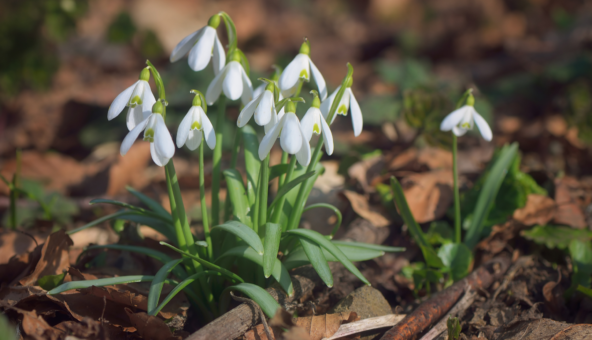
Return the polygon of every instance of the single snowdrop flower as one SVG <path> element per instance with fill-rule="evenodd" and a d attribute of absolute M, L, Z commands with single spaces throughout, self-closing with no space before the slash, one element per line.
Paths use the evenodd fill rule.
<path fill-rule="evenodd" d="M 175 152 L 174 144 L 170 133 L 165 124 L 163 116 L 163 105 L 161 101 L 157 101 L 153 106 L 152 113 L 148 113 L 148 117 L 134 127 L 126 136 L 121 144 L 120 153 L 124 157 L 142 131 L 144 133 L 143 141 L 150 141 L 150 149 L 153 161 L 159 166 L 165 166 L 173 156 Z"/>
<path fill-rule="evenodd" d="M 182 148 L 185 144 L 191 151 L 195 150 L 200 146 L 202 139 L 202 130 L 205 137 L 206 142 L 210 149 L 214 149 L 216 144 L 216 138 L 214 129 L 202 106 L 201 96 L 197 93 L 193 100 L 192 106 L 178 127 L 176 142 L 178 148 Z"/>
<path fill-rule="evenodd" d="M 337 115 L 347 116 L 349 111 L 351 114 L 352 124 L 355 137 L 361 134 L 363 126 L 363 120 L 361 110 L 359 105 L 351 89 L 353 80 L 350 78 L 346 85 L 346 88 L 340 101 L 336 111 L 329 124 L 332 124 Z M 327 99 L 322 102 L 320 109 L 325 119 L 328 119 L 329 112 L 337 94 L 342 86 L 339 86 Z"/>
<path fill-rule="evenodd" d="M 440 130 L 445 131 L 451 131 L 457 136 L 462 136 L 476 124 L 483 138 L 487 141 L 492 141 L 492 132 L 488 124 L 482 116 L 478 114 L 474 107 L 474 98 L 472 94 L 467 97 L 466 105 L 448 114 L 441 123 Z"/>
<path fill-rule="evenodd" d="M 208 105 L 213 105 L 217 100 L 222 92 L 231 100 L 235 100 L 241 98 L 242 103 L 246 105 L 252 100 L 253 94 L 252 84 L 240 62 L 240 55 L 238 51 L 235 51 L 230 58 L 230 60 L 211 82 L 207 89 L 205 98 Z"/>
<path fill-rule="evenodd" d="M 299 53 L 285 69 L 282 73 L 279 80 L 279 86 L 282 92 L 283 96 L 287 98 L 293 96 L 297 91 L 298 87 L 302 81 L 310 82 L 311 70 L 312 72 L 312 77 L 316 83 L 321 99 L 324 100 L 327 96 L 327 90 L 325 81 L 322 75 L 310 58 L 310 47 L 308 41 L 305 41 L 301 47 Z"/>
<path fill-rule="evenodd" d="M 170 56 L 170 62 L 176 62 L 189 52 L 188 63 L 192 70 L 196 71 L 200 71 L 206 68 L 211 58 L 215 75 L 219 73 L 225 64 L 226 60 L 224 49 L 217 35 L 216 30 L 220 23 L 220 16 L 217 14 L 209 18 L 208 25 L 193 33 L 181 40 L 174 49 Z"/>
<path fill-rule="evenodd" d="M 246 125 L 253 115 L 256 123 L 261 126 L 267 125 L 272 119 L 272 115 L 275 114 L 274 91 L 274 83 L 268 83 L 264 91 L 257 96 L 244 107 L 240 113 L 237 122 L 237 126 L 240 128 Z"/>
<path fill-rule="evenodd" d="M 299 121 L 295 113 L 296 108 L 294 103 L 290 101 L 286 104 L 286 112 L 273 127 L 264 137 L 261 142 L 258 151 L 261 161 L 268 155 L 279 135 L 281 148 L 289 154 L 295 154 L 299 163 L 303 166 L 307 166 L 310 162 L 311 158 L 311 151 L 308 141 L 305 136 Z"/>
<path fill-rule="evenodd" d="M 328 155 L 332 155 L 334 147 L 332 133 L 320 109 L 320 100 L 317 92 L 313 90 L 314 98 L 311 107 L 307 111 L 301 121 L 301 126 L 306 140 L 310 141 L 313 134 L 322 134 L 326 150 Z"/>
<path fill-rule="evenodd" d="M 125 90 L 116 97 L 109 108 L 108 113 L 108 120 L 112 120 L 120 114 L 127 105 L 128 108 L 126 122 L 127 126 L 130 131 L 139 123 L 146 119 L 150 113 L 152 107 L 156 101 L 149 84 L 150 74 L 149 67 L 142 69 L 139 80 Z"/>

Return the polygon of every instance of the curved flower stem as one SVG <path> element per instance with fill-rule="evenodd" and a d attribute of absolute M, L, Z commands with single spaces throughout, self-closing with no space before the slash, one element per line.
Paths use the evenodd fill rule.
<path fill-rule="evenodd" d="M 213 249 L 208 220 L 208 214 L 206 202 L 205 197 L 205 191 L 204 156 L 204 147 L 205 141 L 202 136 L 202 141 L 199 148 L 199 179 L 200 201 L 202 213 L 202 221 L 204 230 L 205 238 L 207 245 L 207 252 L 209 261 L 213 261 Z"/>
<path fill-rule="evenodd" d="M 273 214 L 271 218 L 271 222 L 274 223 L 279 223 L 279 222 L 283 208 L 286 198 L 285 194 L 274 209 Z M 297 157 L 294 154 L 291 158 L 289 165 L 287 174 L 286 175 L 284 184 L 285 183 L 289 183 L 293 174 L 296 164 Z"/>
<path fill-rule="evenodd" d="M 219 210 L 220 204 L 219 193 L 221 177 L 221 164 L 222 152 L 223 136 L 222 132 L 226 108 L 226 99 L 224 95 L 221 95 L 218 103 L 218 112 L 216 120 L 215 132 L 216 136 L 216 145 L 214 149 L 213 158 L 212 190 L 212 204 L 211 208 L 212 220 L 212 225 L 215 226 L 219 225 Z"/>
<path fill-rule="evenodd" d="M 453 132 L 452 137 L 452 144 L 453 166 L 453 180 L 454 200 L 455 222 L 455 243 L 461 243 L 461 218 L 460 203 L 459 192 L 458 179 L 457 156 L 457 137 Z"/>

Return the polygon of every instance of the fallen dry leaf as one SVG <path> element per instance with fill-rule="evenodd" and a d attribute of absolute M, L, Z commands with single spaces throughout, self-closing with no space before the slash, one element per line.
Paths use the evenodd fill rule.
<path fill-rule="evenodd" d="M 581 230 L 587 226 L 584 215 L 580 206 L 577 201 L 577 198 L 582 195 L 582 187 L 580 182 L 574 178 L 567 176 L 555 179 L 555 200 L 558 206 L 556 214 L 554 218 L 554 223 L 567 225 Z"/>
<path fill-rule="evenodd" d="M 8 263 L 11 257 L 15 255 L 20 255 L 34 250 L 37 245 L 42 243 L 45 238 L 40 235 L 32 235 L 30 236 L 21 232 L 10 230 L 8 230 L 0 234 L 0 264 L 4 264 Z"/>
<path fill-rule="evenodd" d="M 592 338 L 592 325 L 588 324 L 576 324 L 562 330 L 552 337 L 550 340 L 588 340 Z"/>
<path fill-rule="evenodd" d="M 363 189 L 367 193 L 376 191 L 371 185 L 372 180 L 376 177 L 380 175 L 384 167 L 383 156 L 376 156 L 358 162 L 349 167 L 348 172 L 349 177 L 357 180 Z"/>
<path fill-rule="evenodd" d="M 546 283 L 543 287 L 542 291 L 546 306 L 550 309 L 553 313 L 560 314 L 564 307 L 563 290 L 559 284 L 561 281 L 561 272 L 562 271 L 558 270 L 558 280 L 555 282 L 551 281 Z"/>
<path fill-rule="evenodd" d="M 384 216 L 381 212 L 374 208 L 369 205 L 368 200 L 364 195 L 359 194 L 352 191 L 344 190 L 343 192 L 344 196 L 348 199 L 351 204 L 354 211 L 363 218 L 367 220 L 377 227 L 384 227 L 390 225 L 390 220 Z"/>
<path fill-rule="evenodd" d="M 60 334 L 58 330 L 54 329 L 44 320 L 42 316 L 37 315 L 36 311 L 18 311 L 23 314 L 23 318 L 21 326 L 25 334 L 33 339 L 38 340 L 57 340 Z"/>
<path fill-rule="evenodd" d="M 60 274 L 69 267 L 69 257 L 68 248 L 74 244 L 64 230 L 59 230 L 49 236 L 42 248 L 41 252 L 41 256 L 32 273 L 26 277 L 20 280 L 21 285 L 26 286 L 34 285 L 37 281 L 40 278 L 47 275 L 55 275 Z"/>
<path fill-rule="evenodd" d="M 407 202 L 414 217 L 418 223 L 423 223 L 435 220 L 443 217 L 451 204 L 453 195 L 452 188 L 453 179 L 451 171 L 443 170 L 436 170 L 428 172 L 413 174 L 406 177 L 402 180 L 402 184 Z"/>
<path fill-rule="evenodd" d="M 180 337 L 174 336 L 168 326 L 164 322 L 163 320 L 155 316 L 151 316 L 144 312 L 134 313 L 128 308 L 124 308 L 131 322 L 135 327 L 143 338 L 147 340 L 180 340 Z"/>
<path fill-rule="evenodd" d="M 513 219 L 527 226 L 531 226 L 536 224 L 540 225 L 544 225 L 546 224 L 555 217 L 557 205 L 553 199 L 542 195 L 532 194 L 528 195 L 526 205 L 522 208 L 515 210 L 513 215 Z"/>
<path fill-rule="evenodd" d="M 347 312 L 301 317 L 294 320 L 295 324 L 305 330 L 308 334 L 311 340 L 320 340 L 323 338 L 330 337 L 335 333 L 336 333 L 342 323 L 350 323 L 359 320 L 359 316 L 354 312 Z"/>

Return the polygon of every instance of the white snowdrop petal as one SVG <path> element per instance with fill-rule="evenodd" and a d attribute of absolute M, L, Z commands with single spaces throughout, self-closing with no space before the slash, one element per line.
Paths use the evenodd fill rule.
<path fill-rule="evenodd" d="M 215 41 L 213 53 L 213 60 L 212 58 L 214 73 L 216 75 L 221 71 L 224 66 L 226 62 L 226 57 L 224 49 L 216 33 L 215 37 Z"/>
<path fill-rule="evenodd" d="M 148 82 L 140 80 L 140 81 L 144 83 L 144 86 L 142 96 L 142 105 L 143 111 L 148 111 L 151 113 L 153 105 L 155 104 L 156 100 L 154 95 Z"/>
<path fill-rule="evenodd" d="M 243 83 L 241 77 L 241 66 L 237 61 L 232 61 L 226 66 L 227 68 L 224 78 L 222 87 L 225 95 L 231 100 L 236 100 L 241 97 L 243 90 Z"/>
<path fill-rule="evenodd" d="M 324 142 L 326 151 L 328 155 L 332 155 L 334 148 L 334 144 L 333 140 L 332 133 L 329 126 L 324 119 L 321 119 L 321 125 L 322 135 Z"/>
<path fill-rule="evenodd" d="M 350 87 L 345 91 L 349 93 L 350 101 L 350 109 L 351 115 L 354 134 L 356 137 L 360 135 L 362 131 L 363 125 L 363 120 L 362 113 L 360 107 Z"/>
<path fill-rule="evenodd" d="M 465 115 L 465 114 L 470 107 L 468 106 L 464 106 L 452 112 L 445 117 L 440 126 L 440 130 L 443 131 L 449 131 L 453 129 L 453 127 L 457 126 L 460 121 L 462 120 Z"/>
<path fill-rule="evenodd" d="M 214 46 L 216 35 L 216 30 L 209 26 L 208 26 L 203 29 L 204 30 L 201 36 L 195 45 L 191 49 L 189 53 L 188 62 L 189 66 L 195 71 L 200 71 L 204 69 L 208 64 L 212 56 L 212 51 Z"/>
<path fill-rule="evenodd" d="M 313 133 L 313 130 L 315 122 L 315 116 L 319 114 L 320 114 L 319 110 L 318 108 L 310 107 L 305 114 L 302 119 L 300 123 L 306 141 L 310 141 L 312 137 Z"/>
<path fill-rule="evenodd" d="M 221 72 L 217 74 L 209 85 L 205 97 L 206 101 L 208 105 L 213 105 L 218 99 L 222 91 L 222 85 L 224 80 L 224 76 L 228 70 L 228 65 L 226 65 Z"/>
<path fill-rule="evenodd" d="M 338 91 L 340 91 L 339 90 L 341 86 L 338 86 L 334 91 L 327 99 L 323 100 L 320 106 L 320 109 L 325 119 L 327 119 L 329 111 Z"/>
<path fill-rule="evenodd" d="M 301 127 L 299 125 L 298 128 L 299 133 L 300 131 L 301 139 L 301 144 L 300 148 L 296 154 L 297 161 L 303 166 L 308 166 L 310 162 L 311 158 L 311 151 L 310 146 L 308 142 L 304 137 L 304 135 Z"/>
<path fill-rule="evenodd" d="M 264 130 L 265 134 L 268 134 L 269 132 L 281 118 L 282 117 L 278 118 L 279 115 L 273 112 L 270 121 L 264 126 Z"/>
<path fill-rule="evenodd" d="M 120 149 L 120 154 L 123 156 L 127 153 L 137 138 L 140 134 L 145 129 L 148 124 L 150 116 L 143 121 L 137 125 L 129 132 L 128 133 L 122 142 Z"/>
<path fill-rule="evenodd" d="M 256 123 L 261 126 L 268 124 L 271 119 L 273 107 L 273 103 L 274 99 L 273 97 L 273 93 L 269 91 L 265 91 L 260 97 L 261 97 L 260 103 L 256 109 L 255 117 L 254 118 Z"/>
<path fill-rule="evenodd" d="M 166 126 L 163 118 L 161 114 L 156 114 L 156 123 L 154 129 L 154 142 L 157 153 L 167 158 L 172 158 L 175 152 L 175 147 L 171 135 Z"/>
<path fill-rule="evenodd" d="M 202 139 L 202 132 L 199 130 L 191 130 L 188 135 L 186 144 L 188 148 L 192 151 L 194 151 L 200 146 Z"/>
<path fill-rule="evenodd" d="M 199 30 L 194 32 L 187 36 L 179 42 L 173 50 L 170 56 L 170 63 L 175 62 L 182 58 L 193 46 L 199 38 L 200 34 L 204 31 L 204 27 Z"/>
<path fill-rule="evenodd" d="M 151 112 L 147 112 L 147 116 L 143 110 L 142 106 L 136 106 L 135 108 L 129 107 L 127 111 L 126 122 L 129 131 L 130 131 L 135 128 L 136 125 L 141 122 L 151 114 Z"/>
<path fill-rule="evenodd" d="M 150 149 L 152 158 L 156 165 L 161 166 L 161 167 L 167 164 L 170 159 L 163 155 L 159 154 L 154 143 L 150 143 Z"/>
<path fill-rule="evenodd" d="M 261 142 L 258 151 L 259 156 L 261 161 L 266 158 L 269 153 L 279 135 L 282 130 L 282 127 L 285 121 L 283 118 L 274 125 L 264 137 Z"/>
<path fill-rule="evenodd" d="M 245 105 L 253 99 L 253 91 L 252 84 L 246 73 L 246 72 L 242 66 L 240 66 L 242 85 L 243 83 L 243 89 L 241 97 L 241 102 L 242 100 L 243 105 Z"/>
<path fill-rule="evenodd" d="M 459 137 L 465 135 L 468 130 L 464 128 L 461 128 L 457 126 L 454 126 L 452 129 L 452 131 L 455 135 Z"/>
<path fill-rule="evenodd" d="M 206 142 L 210 149 L 214 149 L 216 145 L 216 138 L 215 131 L 211 122 L 206 114 L 202 109 L 199 113 L 201 116 L 201 121 Z"/>
<path fill-rule="evenodd" d="M 298 54 L 288 65 L 284 70 L 281 75 L 279 81 L 279 86 L 281 90 L 285 97 L 289 97 L 293 94 L 300 79 L 300 75 L 304 69 L 308 75 L 308 79 L 310 79 L 309 71 L 309 57 L 304 54 Z"/>
<path fill-rule="evenodd" d="M 492 131 L 490 127 L 483 117 L 476 112 L 474 110 L 473 115 L 474 120 L 481 134 L 486 141 L 491 141 L 492 139 Z"/>
<path fill-rule="evenodd" d="M 302 143 L 303 137 L 300 130 L 300 125 L 298 119 L 294 113 L 290 112 L 286 114 L 285 121 L 280 138 L 280 144 L 283 150 L 290 154 L 296 154 L 300 150 Z"/>
<path fill-rule="evenodd" d="M 321 100 L 323 100 L 327 98 L 327 89 L 325 80 L 321 73 L 318 69 L 314 64 L 310 58 L 309 59 L 310 65 L 310 69 L 312 73 L 312 77 L 317 85 L 319 94 Z"/>
<path fill-rule="evenodd" d="M 251 101 L 247 104 L 245 106 L 241 111 L 238 117 L 237 121 L 237 125 L 239 128 L 245 126 L 251 118 L 253 115 L 262 98 L 262 96 L 257 96 L 256 98 Z"/>
<path fill-rule="evenodd" d="M 263 82 L 264 83 L 258 86 L 258 87 L 254 89 L 253 93 L 253 97 L 256 98 L 260 95 L 262 94 L 265 89 L 267 85 L 267 83 Z"/>
<path fill-rule="evenodd" d="M 108 120 L 111 120 L 118 116 L 128 104 L 134 89 L 140 80 L 134 83 L 134 84 L 127 88 L 116 97 L 109 108 L 108 113 Z"/>
<path fill-rule="evenodd" d="M 195 106 L 192 106 L 189 110 L 188 112 L 179 125 L 177 132 L 176 141 L 177 146 L 178 148 L 182 148 L 186 141 L 193 121 L 193 116 L 192 112 L 195 110 Z"/>

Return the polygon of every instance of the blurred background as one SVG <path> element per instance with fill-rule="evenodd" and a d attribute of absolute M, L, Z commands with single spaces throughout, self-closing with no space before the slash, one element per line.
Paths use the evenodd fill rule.
<path fill-rule="evenodd" d="M 368 192 L 396 172 L 434 168 L 429 162 L 438 160 L 439 151 L 413 166 L 402 167 L 406 151 L 449 145 L 449 136 L 438 131 L 439 123 L 469 86 L 475 90 L 478 111 L 489 121 L 494 131 L 494 142 L 488 144 L 475 134 L 461 140 L 461 175 L 472 180 L 480 174 L 496 146 L 518 140 L 522 154 L 522 168 L 543 186 L 559 173 L 585 178 L 592 173 L 590 150 L 592 136 L 592 2 L 581 0 L 378 0 L 363 1 L 181 0 L 3 0 L 0 4 L 0 173 L 10 180 L 17 169 L 16 152 L 22 149 L 20 170 L 23 186 L 52 205 L 53 222 L 65 225 L 87 220 L 104 213 L 86 204 L 92 197 L 125 195 L 128 185 L 165 200 L 164 171 L 153 164 L 147 144 L 138 142 L 125 158 L 119 156 L 119 144 L 127 132 L 124 114 L 109 123 L 106 111 L 116 95 L 136 81 L 148 58 L 163 74 L 170 105 L 167 123 L 174 137 L 178 124 L 191 105 L 190 88 L 204 91 L 214 75 L 210 67 L 197 74 L 188 67 L 186 57 L 173 65 L 168 62 L 169 53 L 182 38 L 204 26 L 211 15 L 226 10 L 236 23 L 239 45 L 249 59 L 253 84 L 259 86 L 258 77 L 271 75 L 273 63 L 285 67 L 297 52 L 305 36 L 311 41 L 311 57 L 324 76 L 331 92 L 347 72 L 346 63 L 351 62 L 355 69 L 353 89 L 364 115 L 364 132 L 354 139 L 349 117 L 339 117 L 334 125 L 336 155 L 326 161 L 327 174 L 318 188 L 318 200 L 345 200 L 333 194 L 350 185 Z M 199 221 L 197 155 L 185 149 L 177 151 L 175 162 L 188 207 Z M 22 224 L 43 220 L 44 213 L 37 205 L 20 202 Z M 235 130 L 238 105 L 228 108 L 224 144 L 229 151 Z M 8 208 L 7 185 L 0 183 L 0 214 Z M 274 149 L 275 162 L 279 160 L 280 149 Z M 222 25 L 218 36 L 226 36 Z"/>

